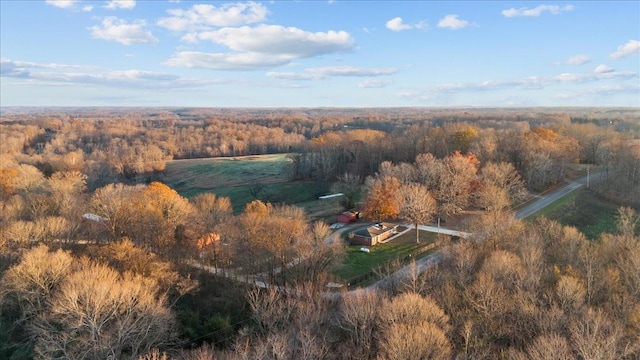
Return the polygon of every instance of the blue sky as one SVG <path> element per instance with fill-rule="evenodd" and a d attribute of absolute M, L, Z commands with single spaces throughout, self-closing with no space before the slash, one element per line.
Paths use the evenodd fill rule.
<path fill-rule="evenodd" d="M 109 1 L 25 1 L 1 0 L 0 5 L 0 106 L 158 106 L 269 107 L 511 106 L 640 106 L 640 1 L 537 2 L 411 1 L 291 1 L 239 2 L 123 0 Z"/>

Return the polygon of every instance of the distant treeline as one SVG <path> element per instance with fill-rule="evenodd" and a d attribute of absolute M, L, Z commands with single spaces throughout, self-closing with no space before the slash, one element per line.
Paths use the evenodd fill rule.
<path fill-rule="evenodd" d="M 542 190 L 562 179 L 571 163 L 602 165 L 614 184 L 606 190 L 619 198 L 623 189 L 636 189 L 639 176 L 633 161 L 636 147 L 632 140 L 640 137 L 640 112 L 636 109 L 573 108 L 507 109 L 434 109 L 412 108 L 368 109 L 177 109 L 111 108 L 57 109 L 51 110 L 27 109 L 4 111 L 0 125 L 0 142 L 5 164 L 27 164 L 35 166 L 47 176 L 59 171 L 79 171 L 88 176 L 88 188 L 94 189 L 113 182 L 141 183 L 153 181 L 169 159 L 177 159 L 281 153 L 293 153 L 292 179 L 310 179 L 329 184 L 346 172 L 365 178 L 376 173 L 381 162 L 412 163 L 418 155 L 428 153 L 442 159 L 454 152 L 473 153 L 482 164 L 490 162 L 510 162 L 521 173 L 529 189 Z"/>

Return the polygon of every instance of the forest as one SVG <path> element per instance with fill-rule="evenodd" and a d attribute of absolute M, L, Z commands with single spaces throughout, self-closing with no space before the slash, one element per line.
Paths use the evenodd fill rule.
<path fill-rule="evenodd" d="M 638 359 L 640 355 L 640 111 L 636 108 L 315 108 L 278 109 L 184 108 L 2 108 L 0 115 L 0 359 L 16 359 Z M 271 202 L 257 191 L 247 204 L 233 204 L 230 198 L 206 191 L 186 196 L 162 181 L 168 163 L 181 159 L 286 154 L 288 180 L 314 183 L 312 197 L 341 192 L 341 209 L 362 211 L 366 222 L 392 221 L 417 226 L 442 222 L 472 235 L 441 240 L 430 266 L 409 265 L 403 277 L 390 270 L 376 286 L 330 288 L 326 285 L 338 282 L 335 271 L 348 255 L 346 240 L 322 218 L 311 218 L 299 204 L 285 201 Z M 590 176 L 589 195 L 616 208 L 613 230 L 589 238 L 576 227 L 543 216 L 521 220 L 514 216 L 517 207 L 586 174 Z"/>

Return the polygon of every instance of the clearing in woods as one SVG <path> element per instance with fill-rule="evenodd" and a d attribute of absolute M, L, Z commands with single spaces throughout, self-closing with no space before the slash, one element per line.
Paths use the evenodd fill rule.
<path fill-rule="evenodd" d="M 315 183 L 306 181 L 289 181 L 289 168 L 291 161 L 286 154 L 263 155 L 176 160 L 168 162 L 162 177 L 162 181 L 186 197 L 192 197 L 200 193 L 207 192 L 230 198 L 235 212 L 240 213 L 247 203 L 257 199 L 267 202 L 278 203 L 297 204 L 306 208 L 317 199 L 317 187 Z"/>

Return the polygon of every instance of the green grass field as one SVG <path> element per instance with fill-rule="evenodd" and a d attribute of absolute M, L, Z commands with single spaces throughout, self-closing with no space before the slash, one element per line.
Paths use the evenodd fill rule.
<path fill-rule="evenodd" d="M 315 183 L 306 181 L 289 182 L 289 169 L 290 161 L 286 154 L 249 156 L 241 157 L 177 160 L 168 162 L 161 180 L 184 196 L 189 198 L 204 192 L 210 192 L 219 196 L 230 197 L 234 211 L 238 213 L 242 211 L 247 203 L 257 198 L 265 202 L 295 204 L 308 204 L 312 206 L 317 202 L 318 188 Z"/>
<path fill-rule="evenodd" d="M 290 159 L 284 154 L 267 155 L 236 157 L 176 160 L 168 162 L 164 174 L 165 182 L 170 186 L 179 191 L 191 189 L 211 189 L 226 186 L 234 186 L 259 182 L 266 183 L 275 183 L 288 181 Z"/>
<path fill-rule="evenodd" d="M 345 281 L 349 280 L 368 273 L 379 267 L 389 263 L 397 259 L 404 259 L 410 254 L 416 253 L 422 248 L 432 243 L 436 240 L 436 234 L 422 231 L 420 233 L 421 243 L 415 243 L 415 232 L 412 230 L 386 243 L 369 247 L 371 252 L 367 253 L 360 251 L 361 245 L 351 245 L 347 247 L 347 253 L 342 266 L 334 272 L 335 276 Z"/>
<path fill-rule="evenodd" d="M 573 192 L 564 198 L 552 204 L 535 216 L 545 216 L 566 225 L 574 226 L 583 233 L 590 239 L 596 239 L 603 233 L 616 233 L 616 218 L 618 206 L 614 204 L 598 199 L 592 192 L 582 189 Z"/>

